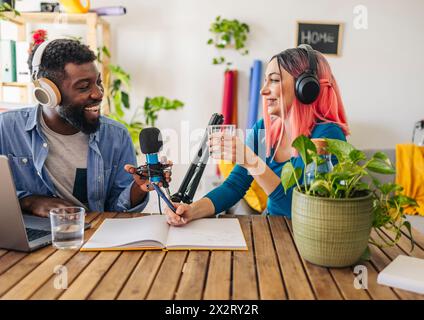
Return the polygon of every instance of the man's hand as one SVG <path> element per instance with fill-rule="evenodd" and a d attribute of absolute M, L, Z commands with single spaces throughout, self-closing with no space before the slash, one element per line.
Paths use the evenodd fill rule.
<path fill-rule="evenodd" d="M 135 182 L 139 187 L 142 191 L 147 192 L 154 190 L 153 186 L 151 186 L 151 182 L 148 180 L 148 176 L 146 175 L 141 176 L 137 174 L 136 173 L 137 168 L 131 165 L 127 164 L 126 164 L 124 168 L 128 173 L 132 174 L 133 178 Z M 167 164 L 169 168 L 170 169 L 164 172 L 164 176 L 168 184 L 171 180 L 171 176 L 172 174 L 170 170 L 172 166 L 172 162 L 168 160 Z M 162 187 L 162 183 L 160 181 L 159 186 Z"/>
<path fill-rule="evenodd" d="M 22 210 L 32 213 L 34 215 L 42 217 L 48 217 L 51 209 L 58 208 L 62 208 L 67 207 L 74 206 L 74 204 L 66 200 L 60 198 L 44 196 L 29 196 L 24 198 L 20 199 L 20 203 Z"/>

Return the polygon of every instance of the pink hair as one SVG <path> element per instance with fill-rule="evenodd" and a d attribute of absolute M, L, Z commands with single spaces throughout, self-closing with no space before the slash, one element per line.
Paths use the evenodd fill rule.
<path fill-rule="evenodd" d="M 301 135 L 310 136 L 312 130 L 318 121 L 325 123 L 334 123 L 340 126 L 346 136 L 349 135 L 349 131 L 343 103 L 341 98 L 339 89 L 328 62 L 322 54 L 314 50 L 315 55 L 317 59 L 317 72 L 320 85 L 320 93 L 316 101 L 308 105 L 303 104 L 295 97 L 292 106 L 288 106 L 284 109 L 282 91 L 282 77 L 281 68 L 283 68 L 296 79 L 302 73 L 309 68 L 309 62 L 305 49 L 294 48 L 288 49 L 273 57 L 277 59 L 280 70 L 281 79 L 280 83 L 281 89 L 280 99 L 281 118 L 272 119 L 268 113 L 267 103 L 265 97 L 263 97 L 263 114 L 266 133 L 266 153 L 269 158 L 272 146 L 277 150 L 281 143 L 284 134 L 288 134 L 289 143 L 291 144 L 295 138 Z M 285 122 L 286 118 L 290 128 L 285 128 Z M 297 154 L 293 148 L 292 155 Z"/>

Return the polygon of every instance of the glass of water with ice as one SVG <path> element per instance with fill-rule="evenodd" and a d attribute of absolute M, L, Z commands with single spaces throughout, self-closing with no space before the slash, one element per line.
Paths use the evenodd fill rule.
<path fill-rule="evenodd" d="M 57 208 L 50 210 L 50 216 L 52 239 L 52 245 L 58 249 L 79 249 L 83 243 L 84 235 L 84 227 L 85 209 L 81 207 L 65 207 L 63 208 Z"/>

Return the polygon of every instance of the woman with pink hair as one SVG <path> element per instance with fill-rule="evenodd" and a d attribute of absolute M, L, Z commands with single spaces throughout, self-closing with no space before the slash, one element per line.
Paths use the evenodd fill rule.
<path fill-rule="evenodd" d="M 344 140 L 349 133 L 346 117 L 338 86 L 327 61 L 322 54 L 308 46 L 303 45 L 297 48 L 290 48 L 272 57 L 266 68 L 264 83 L 261 92 L 263 99 L 263 118 L 256 123 L 245 144 L 239 138 L 218 133 L 210 141 L 210 152 L 213 157 L 238 163 L 223 184 L 207 194 L 201 199 L 189 205 L 175 203 L 176 213 L 167 208 L 165 209 L 170 225 L 181 225 L 193 220 L 222 212 L 231 207 L 243 197 L 254 179 L 268 195 L 267 214 L 291 217 L 292 188 L 284 193 L 280 177 L 282 168 L 287 161 L 291 161 L 294 166 L 304 170 L 304 163 L 291 146 L 294 139 L 302 134 L 312 138 L 328 138 Z"/>

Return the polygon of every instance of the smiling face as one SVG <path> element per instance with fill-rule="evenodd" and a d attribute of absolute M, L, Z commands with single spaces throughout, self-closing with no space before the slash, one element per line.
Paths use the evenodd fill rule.
<path fill-rule="evenodd" d="M 265 102 L 268 108 L 268 114 L 280 117 L 282 108 L 283 105 L 287 113 L 288 112 L 293 102 L 295 97 L 294 88 L 294 79 L 286 70 L 279 68 L 278 63 L 276 58 L 273 58 L 268 64 L 266 69 L 264 83 L 260 93 L 265 98 Z M 283 101 L 280 100 L 282 96 Z M 282 70 L 280 75 L 280 69 Z"/>
<path fill-rule="evenodd" d="M 74 127 L 84 133 L 89 134 L 94 132 L 99 128 L 100 108 L 100 104 L 103 98 L 104 89 L 102 84 L 101 77 L 94 62 L 90 62 L 79 65 L 72 63 L 65 64 L 66 77 L 60 85 L 60 89 L 62 96 L 62 102 L 56 109 L 59 115 Z"/>

